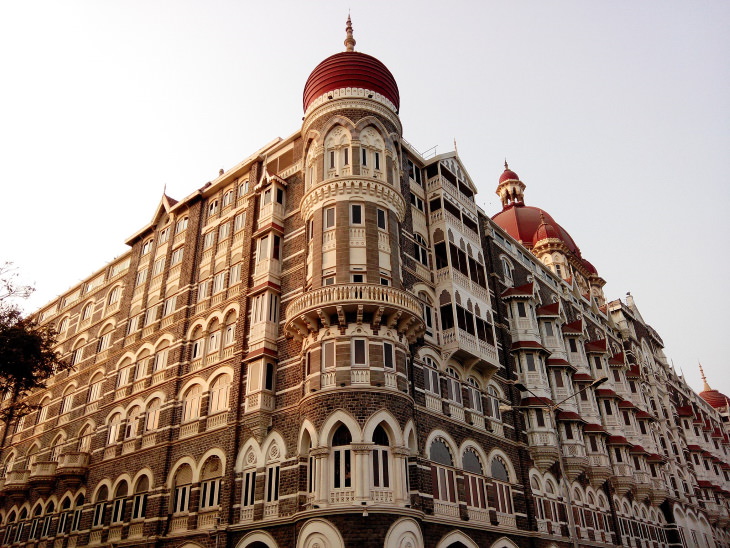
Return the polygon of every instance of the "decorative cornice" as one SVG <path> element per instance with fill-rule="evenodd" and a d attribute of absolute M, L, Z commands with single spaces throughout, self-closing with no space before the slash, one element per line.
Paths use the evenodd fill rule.
<path fill-rule="evenodd" d="M 398 134 L 402 135 L 402 125 L 396 111 L 395 106 L 391 101 L 380 94 L 363 88 L 343 88 L 337 90 L 333 90 L 326 93 L 314 100 L 305 113 L 302 129 L 302 135 L 306 135 L 311 125 L 323 115 L 327 115 L 339 110 L 348 109 L 360 109 L 367 110 L 387 118 L 396 126 Z"/>
<path fill-rule="evenodd" d="M 353 196 L 368 197 L 380 200 L 391 207 L 398 217 L 399 222 L 403 222 L 405 218 L 406 206 L 405 199 L 394 187 L 382 181 L 368 178 L 361 178 L 350 177 L 346 178 L 334 178 L 328 179 L 309 190 L 302 199 L 300 207 L 301 218 L 307 220 L 312 214 L 314 209 L 322 202 L 329 199 L 336 199 L 340 196 Z"/>

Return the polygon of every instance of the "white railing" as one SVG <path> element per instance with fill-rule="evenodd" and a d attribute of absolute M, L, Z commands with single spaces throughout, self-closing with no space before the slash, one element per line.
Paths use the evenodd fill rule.
<path fill-rule="evenodd" d="M 350 227 L 349 232 L 349 243 L 350 247 L 366 247 L 366 233 L 365 228 L 355 227 Z"/>
<path fill-rule="evenodd" d="M 254 507 L 243 507 L 242 509 L 241 507 L 240 520 L 242 522 L 246 522 L 253 521 L 254 513 Z"/>
<path fill-rule="evenodd" d="M 489 512 L 487 509 L 471 507 L 468 505 L 467 510 L 470 521 L 486 522 L 488 523 L 490 521 Z"/>
<path fill-rule="evenodd" d="M 449 411 L 452 417 L 453 418 L 460 421 L 465 421 L 465 417 L 464 408 L 454 403 L 449 403 Z"/>
<path fill-rule="evenodd" d="M 370 373 L 369 369 L 351 369 L 351 384 L 363 384 L 370 385 Z"/>
<path fill-rule="evenodd" d="M 128 454 L 129 453 L 134 452 L 135 448 L 135 440 L 124 441 L 122 448 L 122 455 Z"/>
<path fill-rule="evenodd" d="M 608 455 L 602 454 L 594 454 L 592 453 L 588 455 L 590 467 L 610 467 L 610 461 Z"/>
<path fill-rule="evenodd" d="M 122 525 L 117 525 L 119 526 L 114 526 L 109 528 L 107 539 L 108 542 L 121 540 L 122 534 Z"/>
<path fill-rule="evenodd" d="M 197 420 L 190 422 L 185 424 L 181 425 L 180 429 L 179 438 L 187 437 L 198 433 L 199 425 L 198 421 Z"/>
<path fill-rule="evenodd" d="M 143 536 L 144 526 L 144 522 L 139 522 L 130 524 L 128 536 L 130 538 L 137 538 Z"/>
<path fill-rule="evenodd" d="M 531 446 L 550 446 L 557 447 L 557 439 L 554 431 L 533 431 L 528 433 L 528 444 Z"/>
<path fill-rule="evenodd" d="M 264 504 L 264 509 L 263 514 L 264 518 L 273 518 L 278 517 L 279 513 L 279 501 L 273 502 L 268 502 Z"/>
<path fill-rule="evenodd" d="M 101 542 L 102 534 L 102 530 L 101 529 L 97 530 L 91 531 L 89 538 L 89 544 L 100 544 Z"/>
<path fill-rule="evenodd" d="M 384 375 L 385 386 L 389 388 L 397 388 L 397 378 L 396 374 L 392 372 L 386 371 Z"/>
<path fill-rule="evenodd" d="M 334 504 L 339 503 L 350 503 L 354 502 L 355 496 L 355 492 L 352 488 L 347 490 L 334 490 L 330 492 L 330 502 Z"/>
<path fill-rule="evenodd" d="M 188 528 L 188 515 L 180 516 L 172 518 L 170 525 L 170 531 L 173 532 L 186 531 Z"/>
<path fill-rule="evenodd" d="M 514 515 L 501 512 L 496 512 L 498 521 L 500 525 L 505 527 L 516 528 L 516 518 Z"/>
<path fill-rule="evenodd" d="M 156 433 L 152 432 L 152 433 L 145 434 L 142 439 L 142 448 L 150 447 L 151 446 L 155 445 L 156 441 Z"/>
<path fill-rule="evenodd" d="M 223 426 L 227 423 L 227 418 L 228 412 L 226 411 L 208 417 L 206 424 L 206 430 L 210 430 L 218 427 Z"/>
<path fill-rule="evenodd" d="M 321 374 L 321 382 L 322 388 L 330 388 L 336 386 L 336 372 L 326 372 Z"/>
<path fill-rule="evenodd" d="M 153 374 L 151 384 L 154 385 L 161 383 L 165 380 L 165 370 L 160 370 L 162 371 L 158 371 Z"/>
<path fill-rule="evenodd" d="M 376 503 L 384 503 L 388 504 L 392 503 L 394 499 L 393 495 L 393 491 L 389 489 L 382 489 L 372 488 L 371 491 L 371 500 Z"/>
<path fill-rule="evenodd" d="M 349 284 L 329 286 L 306 292 L 288 305 L 286 312 L 286 318 L 296 318 L 305 311 L 323 307 L 342 304 L 346 301 L 362 303 L 386 304 L 405 309 L 419 318 L 422 314 L 420 302 L 410 294 L 394 287 L 369 284 Z"/>
<path fill-rule="evenodd" d="M 106 460 L 112 459 L 116 457 L 116 446 L 114 445 L 106 448 L 105 447 L 103 459 Z"/>
<path fill-rule="evenodd" d="M 434 500 L 434 512 L 435 514 L 457 518 L 459 517 L 459 508 L 458 504 L 444 501 Z"/>
<path fill-rule="evenodd" d="M 274 407 L 275 400 L 273 395 L 267 392 L 257 392 L 246 396 L 246 411 L 263 410 L 271 411 Z"/>
<path fill-rule="evenodd" d="M 213 528 L 217 525 L 219 512 L 216 509 L 215 511 L 203 512 L 199 513 L 198 518 L 198 522 L 197 529 L 208 529 Z"/>
<path fill-rule="evenodd" d="M 441 398 L 438 396 L 428 393 L 425 394 L 426 407 L 434 411 L 441 412 L 443 410 Z"/>
<path fill-rule="evenodd" d="M 57 469 L 70 468 L 84 468 L 88 466 L 89 462 L 89 453 L 83 452 L 71 452 L 67 453 L 64 453 L 60 455 Z"/>

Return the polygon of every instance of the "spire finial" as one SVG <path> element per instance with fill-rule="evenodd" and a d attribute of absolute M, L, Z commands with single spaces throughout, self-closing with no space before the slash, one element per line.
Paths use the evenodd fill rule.
<path fill-rule="evenodd" d="M 346 26 L 346 38 L 344 44 L 346 47 L 346 51 L 350 52 L 354 51 L 354 48 L 356 44 L 356 41 L 353 36 L 353 30 L 350 15 L 348 11 L 348 16 Z"/>
<path fill-rule="evenodd" d="M 710 391 L 711 389 L 706 379 L 701 363 L 698 362 L 700 372 L 702 381 L 703 381 L 703 391 Z"/>
<path fill-rule="evenodd" d="M 458 150 L 456 138 L 454 136 L 454 150 L 456 155 L 458 156 Z"/>
<path fill-rule="evenodd" d="M 509 168 L 506 157 L 505 156 L 504 166 L 505 170 L 508 170 Z"/>

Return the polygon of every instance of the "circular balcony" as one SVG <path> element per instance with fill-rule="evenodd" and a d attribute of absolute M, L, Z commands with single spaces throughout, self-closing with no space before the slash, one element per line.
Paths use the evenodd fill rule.
<path fill-rule="evenodd" d="M 285 333 L 297 339 L 302 339 L 312 332 L 318 331 L 321 326 L 328 327 L 334 323 L 344 328 L 350 323 L 369 323 L 375 328 L 385 327 L 396 330 L 412 343 L 425 329 L 420 301 L 408 292 L 393 287 L 370 284 L 342 284 L 328 286 L 306 292 L 293 300 L 286 309 Z"/>
<path fill-rule="evenodd" d="M 351 198 L 356 198 L 377 203 L 389 204 L 395 212 L 400 223 L 404 221 L 407 205 L 399 189 L 382 180 L 363 176 L 344 176 L 328 178 L 308 189 L 301 201 L 300 212 L 303 219 L 310 218 L 314 210 L 327 200 L 347 200 Z"/>

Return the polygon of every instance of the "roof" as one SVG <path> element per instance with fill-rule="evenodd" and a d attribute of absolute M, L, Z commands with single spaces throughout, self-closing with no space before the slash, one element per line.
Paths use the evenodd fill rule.
<path fill-rule="evenodd" d="M 570 411 L 558 411 L 556 415 L 558 420 L 573 421 L 577 421 L 586 422 L 578 413 Z"/>
<path fill-rule="evenodd" d="M 508 288 L 500 295 L 504 298 L 509 297 L 532 297 L 533 293 L 533 281 L 528 283 L 520 286 Z"/>
<path fill-rule="evenodd" d="M 607 398 L 605 397 L 621 398 L 616 392 L 610 389 L 602 389 L 598 388 L 600 389 L 596 389 L 596 396 L 598 397 L 602 397 Z"/>
<path fill-rule="evenodd" d="M 380 61 L 374 57 L 357 51 L 345 51 L 330 56 L 320 63 L 311 73 L 306 82 L 303 93 L 303 107 L 305 112 L 313 101 L 327 92 L 345 88 L 364 89 L 380 94 L 392 102 L 398 111 L 400 103 L 399 90 L 395 79 L 387 67 Z"/>
<path fill-rule="evenodd" d="M 611 445 L 626 445 L 630 446 L 632 445 L 625 437 L 621 436 L 618 436 L 612 435 L 608 437 L 607 443 Z"/>
<path fill-rule="evenodd" d="M 608 361 L 609 366 L 610 365 L 624 365 L 625 361 L 623 352 L 618 352 L 610 357 Z"/>
<path fill-rule="evenodd" d="M 606 338 L 598 340 L 592 341 L 587 342 L 584 344 L 586 352 L 591 353 L 605 353 L 607 348 Z"/>
<path fill-rule="evenodd" d="M 591 424 L 585 424 L 583 428 L 584 432 L 586 432 L 607 433 L 602 425 L 594 423 L 589 423 Z"/>
<path fill-rule="evenodd" d="M 582 318 L 573 322 L 563 325 L 561 329 L 564 334 L 574 334 L 581 335 L 583 332 Z"/>
<path fill-rule="evenodd" d="M 558 317 L 560 314 L 560 301 L 554 303 L 537 308 L 536 313 L 537 317 L 544 317 L 549 316 Z"/>
<path fill-rule="evenodd" d="M 564 229 L 545 211 L 537 207 L 527 206 L 519 202 L 506 205 L 503 211 L 493 216 L 492 220 L 512 237 L 521 242 L 528 248 L 532 247 L 534 237 L 543 220 L 552 226 L 561 240 L 571 252 L 580 257 L 580 250 L 568 232 Z"/>
<path fill-rule="evenodd" d="M 535 341 L 516 341 L 518 342 L 513 342 L 511 347 L 511 351 L 523 349 L 533 349 L 547 351 L 541 344 Z"/>
<path fill-rule="evenodd" d="M 592 382 L 595 380 L 591 375 L 583 373 L 576 373 L 573 378 L 574 381 L 579 382 Z"/>

